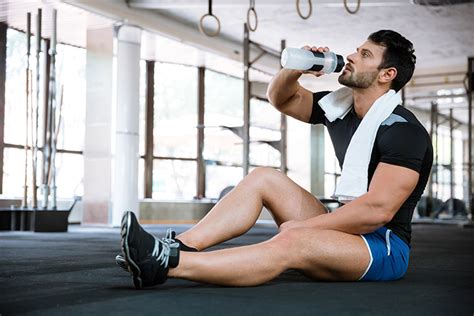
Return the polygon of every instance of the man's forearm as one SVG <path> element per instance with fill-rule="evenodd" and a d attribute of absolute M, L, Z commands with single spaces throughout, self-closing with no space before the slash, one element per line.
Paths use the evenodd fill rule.
<path fill-rule="evenodd" d="M 386 213 L 375 207 L 370 202 L 370 197 L 366 194 L 328 214 L 324 214 L 301 222 L 301 226 L 314 227 L 322 229 L 335 230 L 353 234 L 365 234 L 373 231 L 390 221 Z"/>
<path fill-rule="evenodd" d="M 278 108 L 280 106 L 286 103 L 290 98 L 296 94 L 300 86 L 298 80 L 303 73 L 300 71 L 290 70 L 286 69 L 282 69 L 274 76 L 269 84 L 267 92 L 267 96 L 271 104 Z"/>

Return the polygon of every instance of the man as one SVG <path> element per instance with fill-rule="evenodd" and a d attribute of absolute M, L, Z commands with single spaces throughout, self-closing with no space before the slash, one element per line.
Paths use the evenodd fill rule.
<path fill-rule="evenodd" d="M 248 175 L 228 194 L 196 225 L 176 238 L 170 231 L 165 238 L 156 239 L 141 228 L 132 212 L 124 213 L 122 224 L 123 265 L 130 271 L 136 288 L 160 284 L 170 277 L 229 286 L 253 286 L 269 281 L 288 269 L 295 269 L 315 280 L 339 281 L 374 280 L 393 280 L 401 278 L 405 274 L 408 263 L 411 228 L 410 223 L 414 208 L 426 185 L 432 164 L 432 149 L 429 136 L 423 127 L 410 111 L 396 104 L 392 114 L 377 127 L 367 171 L 367 191 L 329 214 L 321 202 L 282 173 L 270 168 L 257 168 Z M 352 107 L 343 117 L 329 121 L 318 102 L 330 92 L 312 93 L 299 85 L 298 80 L 304 72 L 282 69 L 270 83 L 267 94 L 270 101 L 278 110 L 299 120 L 313 124 L 322 123 L 328 128 L 341 167 L 348 147 L 357 128 L 376 101 L 393 90 L 398 91 L 409 81 L 414 71 L 415 59 L 412 43 L 396 32 L 383 30 L 372 34 L 355 52 L 347 57 L 347 63 L 338 81 L 351 89 Z M 279 228 L 279 233 L 269 240 L 258 244 L 207 252 L 199 251 L 245 233 L 254 225 L 264 205 L 271 212 Z M 309 50 L 324 52 L 329 48 L 304 47 Z M 324 73 L 308 72 L 318 77 Z"/>

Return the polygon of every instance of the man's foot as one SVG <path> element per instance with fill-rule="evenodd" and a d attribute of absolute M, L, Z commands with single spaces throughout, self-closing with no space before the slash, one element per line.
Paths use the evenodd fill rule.
<path fill-rule="evenodd" d="M 171 239 L 179 243 L 179 250 L 182 251 L 192 252 L 196 252 L 198 251 L 196 248 L 190 247 L 181 242 L 180 240 L 175 238 L 176 234 L 175 232 L 170 229 L 168 229 L 164 238 L 165 239 Z M 128 268 L 128 264 L 123 255 L 122 254 L 118 254 L 115 258 L 115 260 L 116 264 L 126 272 L 130 272 Z"/>
<path fill-rule="evenodd" d="M 134 213 L 132 212 L 125 212 L 122 217 L 121 236 L 121 246 L 125 262 L 128 264 L 128 269 L 131 273 L 135 288 L 139 289 L 144 287 L 157 285 L 166 282 L 169 267 L 176 267 L 179 262 L 179 243 L 171 238 L 156 239 L 152 235 L 148 233 L 140 226 Z"/>

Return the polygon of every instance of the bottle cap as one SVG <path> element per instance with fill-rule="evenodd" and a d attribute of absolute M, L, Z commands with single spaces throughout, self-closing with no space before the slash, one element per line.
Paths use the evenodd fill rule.
<path fill-rule="evenodd" d="M 343 68 L 345 64 L 344 59 L 341 55 L 336 55 L 337 57 L 337 63 L 336 67 L 334 71 L 336 72 L 340 72 Z"/>

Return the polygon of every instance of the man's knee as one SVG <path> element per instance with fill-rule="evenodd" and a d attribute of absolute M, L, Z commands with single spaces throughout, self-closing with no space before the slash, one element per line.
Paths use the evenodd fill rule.
<path fill-rule="evenodd" d="M 261 178 L 272 177 L 274 177 L 280 173 L 279 171 L 273 168 L 269 167 L 257 167 L 251 171 L 249 175 L 250 176 Z"/>
<path fill-rule="evenodd" d="M 311 240 L 310 236 L 314 237 L 318 233 L 318 229 L 314 228 L 300 227 L 293 228 L 289 228 L 282 231 L 275 236 L 275 240 L 279 245 L 288 249 L 302 249 L 307 241 Z"/>
<path fill-rule="evenodd" d="M 314 237 L 318 232 L 319 230 L 315 228 L 296 227 L 287 229 L 274 236 L 273 241 L 278 249 L 284 249 L 289 267 L 294 268 L 302 268 L 310 261 L 313 255 L 311 251 L 315 247 L 309 244 L 314 242 Z"/>
<path fill-rule="evenodd" d="M 253 183 L 265 186 L 270 185 L 275 182 L 279 180 L 278 179 L 282 177 L 282 173 L 275 169 L 270 167 L 257 167 L 246 177 L 250 178 Z"/>

